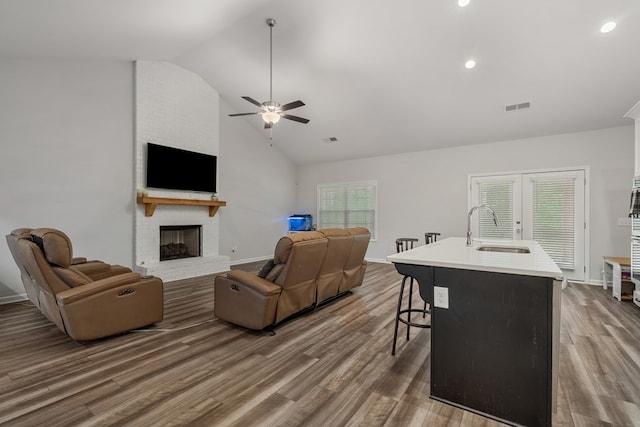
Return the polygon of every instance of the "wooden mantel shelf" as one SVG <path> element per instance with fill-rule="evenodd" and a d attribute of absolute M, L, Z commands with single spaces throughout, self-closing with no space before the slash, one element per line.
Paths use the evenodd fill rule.
<path fill-rule="evenodd" d="M 152 216 L 157 206 L 161 204 L 168 205 L 181 205 L 204 206 L 209 207 L 209 216 L 212 217 L 216 214 L 220 206 L 227 206 L 225 201 L 183 199 L 167 198 L 163 198 L 143 196 L 137 196 L 137 203 L 144 204 L 145 212 L 145 216 L 148 217 Z"/>

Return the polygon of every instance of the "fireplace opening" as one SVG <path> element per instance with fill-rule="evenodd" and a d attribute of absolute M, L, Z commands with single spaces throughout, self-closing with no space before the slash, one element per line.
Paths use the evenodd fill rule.
<path fill-rule="evenodd" d="M 160 226 L 160 261 L 163 261 L 201 256 L 201 225 L 181 225 L 177 226 Z"/>

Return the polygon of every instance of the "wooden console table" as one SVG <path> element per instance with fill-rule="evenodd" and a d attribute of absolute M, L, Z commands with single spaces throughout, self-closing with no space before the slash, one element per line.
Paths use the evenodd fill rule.
<path fill-rule="evenodd" d="M 167 198 L 163 198 L 143 196 L 137 196 L 137 203 L 144 205 L 145 211 L 145 216 L 148 217 L 152 216 L 157 206 L 161 204 L 168 205 L 182 205 L 201 206 L 205 206 L 209 208 L 209 217 L 214 217 L 220 206 L 227 206 L 225 201 L 183 199 Z"/>
<path fill-rule="evenodd" d="M 625 276 L 625 274 L 630 274 L 630 258 L 622 257 L 603 256 L 603 288 L 606 290 L 610 282 L 612 286 L 612 296 L 619 301 L 623 299 L 632 300 L 631 296 L 627 297 L 626 294 L 623 298 L 622 289 L 622 283 L 631 283 L 629 276 Z"/>

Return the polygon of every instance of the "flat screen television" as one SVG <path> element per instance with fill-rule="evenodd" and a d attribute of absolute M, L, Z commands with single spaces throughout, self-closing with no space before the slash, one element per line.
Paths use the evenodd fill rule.
<path fill-rule="evenodd" d="M 155 144 L 147 142 L 147 155 L 146 186 L 154 188 L 208 192 L 216 193 L 217 160 L 216 156 Z"/>

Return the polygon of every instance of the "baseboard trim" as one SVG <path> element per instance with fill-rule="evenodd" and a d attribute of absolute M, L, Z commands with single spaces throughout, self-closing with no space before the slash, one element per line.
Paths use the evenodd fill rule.
<path fill-rule="evenodd" d="M 230 266 L 236 265 L 249 263 L 253 262 L 264 261 L 274 258 L 273 257 L 272 255 L 266 255 L 268 256 L 264 256 L 251 258 L 239 260 L 234 260 L 230 262 Z"/>
<path fill-rule="evenodd" d="M 24 294 L 19 294 L 2 297 L 0 297 L 0 305 L 11 304 L 11 303 L 20 302 L 27 300 L 28 300 L 26 293 L 22 293 Z"/>
<path fill-rule="evenodd" d="M 583 284 L 593 286 L 597 286 L 602 287 L 602 280 L 590 280 L 582 282 L 578 282 L 569 280 L 569 282 L 577 284 Z"/>
<path fill-rule="evenodd" d="M 261 261 L 265 261 L 274 258 L 270 255 L 264 256 L 245 259 L 237 260 L 232 260 L 230 263 L 231 266 L 248 263 Z M 391 262 L 383 258 L 365 258 L 366 262 L 380 263 L 391 264 Z"/>
<path fill-rule="evenodd" d="M 385 259 L 375 258 L 366 258 L 364 259 L 368 262 L 380 263 L 391 264 L 391 262 Z"/>

